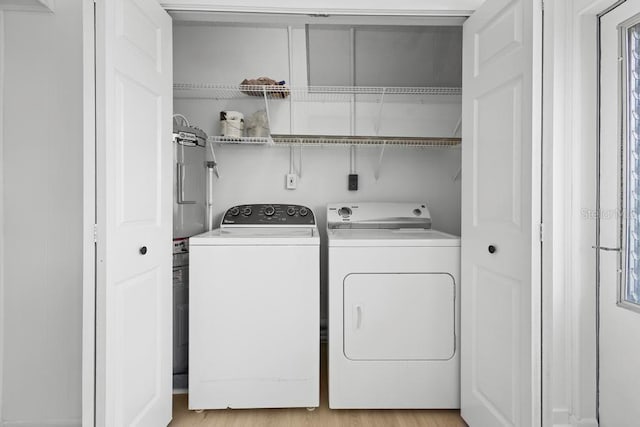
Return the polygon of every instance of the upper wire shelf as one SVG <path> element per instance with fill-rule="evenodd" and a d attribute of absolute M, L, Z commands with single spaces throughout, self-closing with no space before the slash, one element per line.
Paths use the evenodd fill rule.
<path fill-rule="evenodd" d="M 428 96 L 461 96 L 461 87 L 379 87 L 357 86 L 306 86 L 302 87 L 249 85 L 228 85 L 197 83 L 173 83 L 174 97 L 179 98 L 226 99 L 250 99 L 254 98 L 289 99 L 300 101 L 350 101 L 354 95 L 370 95 L 362 99 L 372 98 L 377 101 L 381 96 L 393 95 Z"/>
<path fill-rule="evenodd" d="M 382 145 L 400 147 L 454 147 L 459 146 L 461 142 L 461 138 L 431 137 L 400 137 L 352 136 L 326 135 L 282 135 L 274 134 L 269 137 L 243 137 L 239 138 L 219 136 L 212 136 L 208 138 L 210 142 L 221 144 L 246 145 L 253 145 L 286 146 L 290 145 L 321 146 L 378 146 Z"/>

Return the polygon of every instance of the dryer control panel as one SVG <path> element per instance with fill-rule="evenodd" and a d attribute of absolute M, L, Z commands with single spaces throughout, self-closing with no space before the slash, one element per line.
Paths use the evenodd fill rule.
<path fill-rule="evenodd" d="M 366 229 L 391 229 L 414 228 L 431 229 L 431 216 L 426 204 L 422 202 L 370 202 L 368 203 L 339 203 L 329 204 L 327 208 L 327 229 L 355 228 Z"/>
<path fill-rule="evenodd" d="M 225 212 L 221 223 L 221 227 L 236 226 L 283 226 L 289 227 L 296 226 L 303 226 L 307 227 L 316 225 L 315 216 L 311 209 L 305 206 L 288 204 L 249 204 L 233 206 Z"/>

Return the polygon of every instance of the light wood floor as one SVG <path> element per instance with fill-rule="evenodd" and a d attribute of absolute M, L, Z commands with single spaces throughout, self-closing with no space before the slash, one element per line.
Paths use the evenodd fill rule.
<path fill-rule="evenodd" d="M 193 426 L 202 427 L 216 426 L 233 427 L 321 427 L 339 426 L 346 427 L 464 427 L 467 426 L 456 410 L 330 410 L 328 406 L 326 368 L 326 354 L 323 347 L 322 356 L 320 407 L 313 411 L 308 411 L 304 408 L 282 409 L 243 409 L 211 410 L 200 413 L 188 410 L 188 394 L 174 395 L 173 402 L 173 420 L 170 426 L 175 427 Z"/>

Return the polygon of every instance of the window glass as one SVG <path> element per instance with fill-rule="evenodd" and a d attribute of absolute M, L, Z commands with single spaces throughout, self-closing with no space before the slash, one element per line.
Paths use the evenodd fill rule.
<path fill-rule="evenodd" d="M 627 52 L 626 89 L 627 95 L 626 176 L 626 206 L 627 210 L 626 221 L 626 256 L 625 281 L 621 296 L 624 302 L 640 304 L 640 159 L 640 23 L 628 29 L 627 36 Z"/>

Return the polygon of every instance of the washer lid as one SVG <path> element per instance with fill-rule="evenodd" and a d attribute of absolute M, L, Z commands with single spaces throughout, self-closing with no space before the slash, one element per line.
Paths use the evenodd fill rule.
<path fill-rule="evenodd" d="M 386 247 L 460 247 L 460 237 L 439 231 L 435 230 L 415 229 L 334 229 L 328 231 L 328 247 L 361 247 L 365 246 Z"/>
<path fill-rule="evenodd" d="M 235 245 L 255 246 L 268 245 L 275 246 L 290 245 L 319 245 L 319 235 L 316 227 L 293 227 L 289 228 L 283 227 L 250 227 L 248 228 L 220 228 L 189 238 L 189 246 L 212 246 Z"/>

